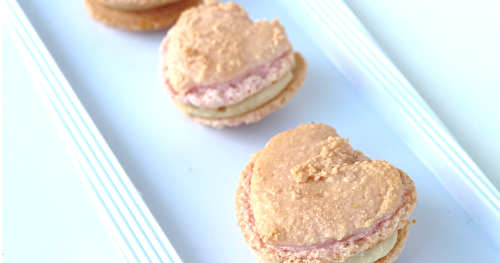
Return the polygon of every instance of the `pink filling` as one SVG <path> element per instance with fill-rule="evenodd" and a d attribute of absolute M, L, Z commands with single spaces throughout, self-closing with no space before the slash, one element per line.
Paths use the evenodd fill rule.
<path fill-rule="evenodd" d="M 170 97 L 182 103 L 191 105 L 202 108 L 217 108 L 236 104 L 257 93 L 281 78 L 292 68 L 294 55 L 292 50 L 285 52 L 271 61 L 251 71 L 239 78 L 228 82 L 205 86 L 197 86 L 192 88 L 184 95 L 176 93 L 169 81 L 164 75 L 168 68 L 164 63 L 164 58 L 168 51 L 168 36 L 164 39 L 160 49 L 161 58 L 160 65 L 160 72 L 162 88 Z"/>
<path fill-rule="evenodd" d="M 288 246 L 276 246 L 265 244 L 259 237 L 259 242 L 261 246 L 276 253 L 280 252 L 284 252 L 290 255 L 292 255 L 298 258 L 307 258 L 313 255 L 317 255 L 319 251 L 329 251 L 335 253 L 341 253 L 346 250 L 349 244 L 361 242 L 366 237 L 377 231 L 385 221 L 395 215 L 396 211 L 394 213 L 382 219 L 371 227 L 367 229 L 358 232 L 341 240 L 333 240 L 317 245 L 296 247 Z M 243 202 L 246 214 L 250 220 L 250 224 L 246 229 L 253 232 L 253 236 L 260 237 L 260 236 L 257 230 L 255 219 L 253 213 L 250 196 L 251 186 L 251 181 L 252 173 L 250 172 L 243 182 L 244 196 Z"/>

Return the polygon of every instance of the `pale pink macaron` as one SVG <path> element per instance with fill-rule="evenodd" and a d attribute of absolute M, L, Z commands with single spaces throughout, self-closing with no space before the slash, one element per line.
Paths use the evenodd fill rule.
<path fill-rule="evenodd" d="M 396 168 L 386 161 L 372 160 L 359 151 L 353 149 L 346 139 L 340 137 L 332 127 L 320 123 L 302 125 L 295 129 L 286 131 L 272 138 L 263 149 L 252 156 L 250 162 L 242 171 L 235 196 L 237 220 L 245 239 L 249 244 L 252 252 L 260 263 L 273 263 L 292 262 L 296 263 L 365 262 L 394 262 L 401 252 L 408 237 L 410 225 L 416 222 L 408 220 L 417 202 L 417 193 L 413 181 L 401 170 Z"/>
<path fill-rule="evenodd" d="M 204 5 L 185 11 L 163 40 L 160 49 L 160 82 L 163 90 L 186 116 L 193 120 L 203 124 L 219 128 L 255 122 L 284 105 L 304 83 L 307 67 L 305 62 L 300 54 L 294 52 L 283 27 L 277 20 L 252 22 L 243 8 L 231 2 L 225 4 L 213 1 L 206 1 Z"/>

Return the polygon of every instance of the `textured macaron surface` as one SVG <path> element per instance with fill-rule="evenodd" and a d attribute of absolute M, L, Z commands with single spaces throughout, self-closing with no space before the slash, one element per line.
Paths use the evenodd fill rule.
<path fill-rule="evenodd" d="M 372 160 L 359 151 L 353 149 L 347 139 L 339 137 L 334 128 L 320 123 L 310 123 L 282 133 L 272 138 L 261 151 L 255 153 L 241 174 L 239 183 L 235 196 L 238 223 L 246 240 L 256 255 L 271 262 L 291 262 L 318 263 L 341 262 L 356 255 L 360 255 L 398 232 L 398 241 L 391 251 L 377 262 L 393 262 L 401 251 L 408 236 L 408 229 L 411 223 L 408 219 L 417 203 L 417 193 L 413 182 L 406 173 L 385 161 Z"/>
<path fill-rule="evenodd" d="M 334 129 L 325 125 L 318 129 L 308 129 L 306 125 L 280 134 L 270 140 L 255 162 L 252 178 L 251 200 L 257 228 L 264 242 L 271 245 L 292 246 L 306 246 L 324 243 L 329 240 L 341 240 L 345 237 L 369 228 L 390 215 L 402 204 L 403 187 L 398 170 L 387 162 L 371 160 L 358 151 L 354 151 L 346 139 L 338 137 Z"/>
<path fill-rule="evenodd" d="M 226 4 L 212 1 L 207 1 L 204 5 L 188 10 L 182 14 L 175 26 L 171 29 L 166 38 L 165 52 L 162 63 L 167 67 L 163 75 L 175 93 L 183 95 L 195 87 L 213 85 L 228 82 L 242 77 L 252 71 L 269 63 L 286 54 L 293 58 L 291 45 L 286 36 L 284 29 L 277 20 L 252 22 L 244 9 L 232 2 Z"/>

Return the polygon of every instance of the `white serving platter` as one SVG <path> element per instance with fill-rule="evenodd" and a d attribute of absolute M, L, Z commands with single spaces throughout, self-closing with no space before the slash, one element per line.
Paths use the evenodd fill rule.
<path fill-rule="evenodd" d="M 115 240 L 122 256 L 130 261 L 146 259 L 178 262 L 176 254 L 185 262 L 254 262 L 236 223 L 233 199 L 239 173 L 254 152 L 258 151 L 275 134 L 308 122 L 324 122 L 336 128 L 341 136 L 349 137 L 353 146 L 373 158 L 387 160 L 408 173 L 415 181 L 419 194 L 419 203 L 412 217 L 420 222 L 412 228 L 412 234 L 400 258 L 400 262 L 453 262 L 489 261 L 500 256 L 493 242 L 446 190 L 430 170 L 398 135 L 399 131 L 390 126 L 356 90 L 301 27 L 300 21 L 275 2 L 257 3 L 250 1 L 238 1 L 254 19 L 278 17 L 287 30 L 295 49 L 304 55 L 309 65 L 308 77 L 304 86 L 284 109 L 278 111 L 256 124 L 230 129 L 219 130 L 203 127 L 184 118 L 159 89 L 158 76 L 158 45 L 166 32 L 134 33 L 104 27 L 86 16 L 82 3 L 62 1 L 61 2 L 19 1 L 20 6 L 49 52 L 92 120 L 83 118 L 95 124 L 103 139 L 96 138 L 96 144 L 105 154 L 114 155 L 118 162 L 110 161 L 116 174 L 129 177 L 133 185 L 126 183 L 123 196 L 110 194 L 110 200 L 120 206 L 118 199 L 132 195 L 132 201 L 122 199 L 125 211 L 130 204 L 132 222 L 137 214 L 145 223 L 135 222 L 152 232 L 146 235 L 160 238 L 159 244 L 151 244 L 152 252 L 145 248 L 148 241 L 127 236 L 127 230 L 103 219 Z M 115 212 L 107 213 L 97 205 L 99 213 L 105 218 L 115 218 Z M 104 192 L 121 183 L 103 184 Z M 134 187 L 139 191 L 147 207 L 142 205 Z M 158 225 L 148 216 L 150 210 Z M 94 196 L 95 204 L 104 203 Z M 106 143 L 112 152 L 106 150 Z M 128 223 L 127 215 L 122 215 Z M 171 243 L 176 252 L 169 247 Z M 170 242 L 163 235 L 162 229 Z"/>

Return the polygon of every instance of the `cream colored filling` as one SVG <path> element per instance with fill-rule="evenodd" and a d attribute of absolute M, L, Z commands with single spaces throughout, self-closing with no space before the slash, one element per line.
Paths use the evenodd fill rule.
<path fill-rule="evenodd" d="M 108 1 L 101 1 L 103 0 L 99 1 L 104 4 L 113 8 L 124 10 L 132 11 L 136 11 L 152 9 L 158 7 L 176 2 L 181 1 L 179 0 L 159 0 L 152 3 L 140 5 L 129 3 L 112 2 Z"/>
<path fill-rule="evenodd" d="M 268 87 L 263 89 L 256 94 L 239 103 L 225 107 L 221 107 L 216 109 L 208 108 L 200 108 L 184 104 L 174 100 L 173 101 L 176 105 L 183 113 L 206 118 L 223 118 L 237 116 L 255 109 L 274 98 L 275 97 L 284 90 L 293 77 L 292 71 L 288 71 L 283 77 L 272 84 Z"/>
<path fill-rule="evenodd" d="M 385 256 L 390 252 L 395 245 L 397 241 L 397 230 L 393 235 L 379 243 L 373 247 L 367 250 L 353 256 L 344 261 L 344 263 L 372 263 Z"/>
<path fill-rule="evenodd" d="M 395 245 L 397 241 L 397 230 L 393 235 L 379 243 L 373 247 L 360 253 L 353 256 L 342 262 L 344 263 L 372 263 L 385 256 L 392 250 Z M 254 250 L 254 253 L 265 263 L 272 263 L 271 261 L 265 258 L 261 257 L 259 253 Z M 328 262 L 331 263 L 338 263 L 336 262 Z"/>

